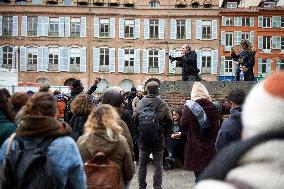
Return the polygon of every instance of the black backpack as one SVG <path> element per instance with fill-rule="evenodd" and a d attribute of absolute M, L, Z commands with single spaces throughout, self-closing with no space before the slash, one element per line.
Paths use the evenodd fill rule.
<path fill-rule="evenodd" d="M 157 118 L 157 115 L 156 110 L 159 103 L 157 100 L 155 104 L 152 104 L 155 102 L 149 100 L 145 106 L 140 110 L 140 112 L 138 116 L 139 126 L 138 125 L 139 133 L 139 141 L 143 143 L 151 144 L 155 144 L 161 140 L 161 127 Z"/>
<path fill-rule="evenodd" d="M 53 172 L 53 168 L 52 164 L 50 160 L 47 156 L 47 149 L 49 145 L 53 142 L 55 138 L 45 138 L 41 140 L 38 144 L 37 148 L 33 149 L 25 149 L 24 144 L 21 138 L 15 137 L 14 141 L 15 145 L 15 151 L 12 152 L 9 148 L 7 150 L 5 160 L 6 161 L 1 170 L 0 189 L 38 189 L 36 188 L 44 189 L 56 189 L 57 187 L 55 176 Z M 7 148 L 10 146 L 7 144 Z M 8 155 L 7 154 L 8 150 L 9 151 Z"/>

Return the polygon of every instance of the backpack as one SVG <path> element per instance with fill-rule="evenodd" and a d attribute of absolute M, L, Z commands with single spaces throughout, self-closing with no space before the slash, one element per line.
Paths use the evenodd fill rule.
<path fill-rule="evenodd" d="M 110 160 L 106 156 L 103 152 L 98 152 L 93 159 L 90 160 L 85 163 L 84 168 L 87 179 L 87 188 L 90 189 L 119 189 L 120 181 L 120 168 L 115 162 Z"/>
<path fill-rule="evenodd" d="M 47 156 L 47 149 L 49 145 L 53 142 L 55 138 L 43 138 L 38 144 L 37 148 L 33 149 L 25 149 L 23 141 L 19 137 L 15 137 L 15 151 L 10 153 L 10 148 L 11 144 L 8 144 L 6 153 L 5 162 L 5 166 L 3 166 L 3 177 L 1 181 L 0 179 L 1 189 L 33 189 L 37 188 L 44 189 L 56 189 L 57 187 L 55 176 L 53 172 L 51 160 Z M 13 138 L 10 142 L 12 143 Z M 2 169 L 1 172 L 2 175 Z"/>
<path fill-rule="evenodd" d="M 161 140 L 161 127 L 157 118 L 156 111 L 156 110 L 159 103 L 157 100 L 156 104 L 152 104 L 154 103 L 153 101 L 149 101 L 140 111 L 138 118 L 139 126 L 138 124 L 139 134 L 139 141 L 143 143 L 151 144 L 155 144 Z"/>

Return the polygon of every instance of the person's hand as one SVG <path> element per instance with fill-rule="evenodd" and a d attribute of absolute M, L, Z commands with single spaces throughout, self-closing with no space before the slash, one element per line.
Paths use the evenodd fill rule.
<path fill-rule="evenodd" d="M 97 85 L 101 80 L 101 78 L 97 77 L 95 81 L 94 85 Z"/>
<path fill-rule="evenodd" d="M 236 52 L 233 46 L 231 49 L 231 54 L 235 54 Z"/>

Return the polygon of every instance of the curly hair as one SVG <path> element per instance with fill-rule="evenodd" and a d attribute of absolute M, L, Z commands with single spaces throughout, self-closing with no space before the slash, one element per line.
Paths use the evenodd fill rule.
<path fill-rule="evenodd" d="M 241 45 L 245 45 L 247 47 L 248 51 L 252 51 L 252 46 L 249 40 L 245 39 L 243 39 L 240 44 Z"/>
<path fill-rule="evenodd" d="M 118 135 L 122 132 L 122 128 L 118 125 L 119 116 L 117 112 L 111 105 L 105 104 L 104 105 L 100 105 L 98 108 L 93 110 L 90 114 L 85 124 L 85 129 L 86 127 L 85 133 L 89 133 L 98 129 L 104 128 L 105 130 L 106 128 L 107 133 L 110 138 L 113 138 L 113 136 L 117 136 Z"/>
<path fill-rule="evenodd" d="M 26 104 L 29 98 L 28 94 L 19 92 L 17 92 L 12 96 L 10 101 L 13 107 L 16 108 L 20 108 Z"/>
<path fill-rule="evenodd" d="M 47 92 L 38 92 L 31 96 L 30 98 L 26 104 L 23 108 L 22 116 L 26 115 L 41 116 L 49 116 L 53 117 L 56 116 L 57 112 L 57 108 L 55 99 L 52 95 Z"/>
<path fill-rule="evenodd" d="M 90 95 L 86 94 L 80 94 L 75 97 L 76 98 L 72 101 L 71 106 L 71 112 L 78 115 L 86 114 L 90 114 L 90 113 L 94 107 L 94 102 L 93 104 L 92 97 Z"/>

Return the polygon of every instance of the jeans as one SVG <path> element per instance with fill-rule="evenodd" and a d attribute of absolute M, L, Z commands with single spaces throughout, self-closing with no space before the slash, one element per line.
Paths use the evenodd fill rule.
<path fill-rule="evenodd" d="M 139 168 L 138 175 L 139 189 L 146 189 L 147 183 L 146 184 L 147 166 L 148 160 L 151 153 L 152 153 L 153 157 L 154 174 L 153 179 L 153 185 L 154 189 L 162 189 L 162 175 L 163 153 L 163 149 L 162 151 L 154 152 L 146 151 L 142 151 L 140 148 L 139 155 Z"/>

